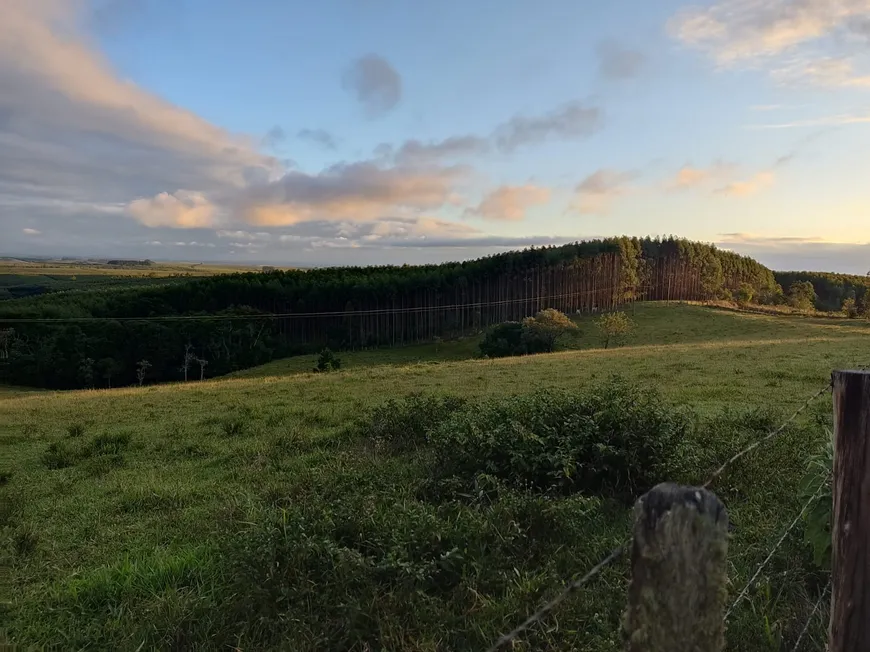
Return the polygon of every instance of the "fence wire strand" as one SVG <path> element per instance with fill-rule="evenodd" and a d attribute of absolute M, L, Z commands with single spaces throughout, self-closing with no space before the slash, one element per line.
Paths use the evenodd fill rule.
<path fill-rule="evenodd" d="M 792 652 L 798 652 L 801 643 L 803 638 L 809 629 L 812 621 L 829 591 L 831 588 L 832 578 L 829 578 L 828 583 L 816 602 L 809 616 L 800 633 L 792 650 Z"/>
<path fill-rule="evenodd" d="M 743 456 L 759 447 L 761 445 L 781 434 L 785 429 L 789 425 L 815 401 L 824 394 L 830 391 L 832 386 L 830 382 L 811 397 L 786 420 L 778 427 L 760 439 L 747 446 L 730 458 L 718 468 L 702 486 L 706 489 L 732 464 Z"/>
<path fill-rule="evenodd" d="M 726 621 L 736 607 L 746 596 L 749 590 L 779 548 L 804 515 L 809 508 L 821 495 L 831 475 L 827 475 L 811 498 L 805 503 L 797 517 L 792 522 L 785 531 L 767 556 L 758 567 L 755 572 L 725 614 Z"/>
<path fill-rule="evenodd" d="M 495 652 L 505 645 L 511 642 L 537 622 L 541 620 L 569 596 L 598 574 L 606 567 L 624 554 L 631 541 L 626 541 L 612 551 L 582 577 L 569 584 L 566 588 L 510 632 L 501 636 L 486 652 Z"/>
<path fill-rule="evenodd" d="M 501 636 L 486 652 L 495 652 L 515 639 L 537 622 L 545 617 L 574 592 L 596 576 L 606 567 L 625 553 L 632 541 L 629 540 L 617 547 L 581 578 L 569 584 L 566 588 L 510 632 Z M 816 400 L 831 389 L 830 382 L 814 394 L 784 422 L 779 427 L 735 454 L 719 467 L 702 486 L 706 489 L 732 464 L 745 455 L 778 435 Z M 809 506 L 819 496 L 827 481 L 826 479 L 812 498 L 804 506 L 798 516 L 792 523 L 757 570 L 726 614 L 726 620 L 734 608 L 745 596 L 752 584 L 776 551 L 804 514 Z M 870 369 L 869 364 L 858 369 Z"/>

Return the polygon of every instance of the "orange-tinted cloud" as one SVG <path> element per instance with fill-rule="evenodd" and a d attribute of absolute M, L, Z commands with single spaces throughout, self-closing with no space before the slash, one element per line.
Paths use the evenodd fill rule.
<path fill-rule="evenodd" d="M 468 209 L 467 214 L 478 216 L 486 220 L 520 221 L 525 218 L 527 210 L 533 206 L 547 204 L 550 199 L 550 189 L 532 185 L 524 185 L 522 186 L 501 186 L 486 196 L 476 208 Z"/>

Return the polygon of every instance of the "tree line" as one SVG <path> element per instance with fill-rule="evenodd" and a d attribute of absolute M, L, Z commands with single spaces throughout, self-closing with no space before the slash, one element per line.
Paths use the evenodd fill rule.
<path fill-rule="evenodd" d="M 471 261 L 435 265 L 351 267 L 217 275 L 164 286 L 108 288 L 5 301 L 0 304 L 0 381 L 9 383 L 51 388 L 103 387 L 204 377 L 224 374 L 285 356 L 328 348 L 343 350 L 410 343 L 477 332 L 494 324 L 526 318 L 550 307 L 566 313 L 609 311 L 627 303 L 642 300 L 704 300 L 731 296 L 742 287 L 750 287 L 755 296 L 775 296 L 780 290 L 771 271 L 754 260 L 704 244 L 676 238 L 644 239 L 623 237 L 503 253 Z"/>
<path fill-rule="evenodd" d="M 780 286 L 785 289 L 790 288 L 796 283 L 810 283 L 815 293 L 814 307 L 819 310 L 833 312 L 847 309 L 851 304 L 858 314 L 870 314 L 870 273 L 866 276 L 850 275 L 819 272 L 775 272 L 775 279 Z"/>

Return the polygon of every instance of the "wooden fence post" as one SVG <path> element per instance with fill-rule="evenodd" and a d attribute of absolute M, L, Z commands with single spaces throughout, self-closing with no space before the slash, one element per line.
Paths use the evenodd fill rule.
<path fill-rule="evenodd" d="M 829 652 L 862 652 L 870 650 L 870 371 L 834 371 L 833 378 L 834 425 L 835 429 L 833 483 L 832 570 L 832 601 L 829 634 Z"/>
<path fill-rule="evenodd" d="M 657 486 L 639 500 L 635 507 L 635 521 L 631 565 L 632 575 L 628 593 L 628 608 L 623 620 L 628 652 L 720 652 L 724 647 L 724 604 L 727 594 L 727 565 L 728 517 L 724 506 L 714 494 L 704 489 L 665 483 Z"/>

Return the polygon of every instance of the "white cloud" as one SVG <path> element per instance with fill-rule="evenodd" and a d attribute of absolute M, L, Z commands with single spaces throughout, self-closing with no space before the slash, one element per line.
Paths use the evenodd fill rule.
<path fill-rule="evenodd" d="M 22 232 L 27 235 L 40 235 L 41 231 L 31 228 L 24 228 L 23 227 Z"/>
<path fill-rule="evenodd" d="M 756 194 L 773 185 L 775 181 L 775 176 L 773 172 L 769 171 L 763 171 L 757 173 L 747 180 L 733 181 L 715 190 L 715 193 L 728 196 L 744 197 Z"/>
<path fill-rule="evenodd" d="M 186 190 L 180 190 L 172 194 L 164 192 L 151 198 L 142 198 L 131 201 L 127 208 L 129 214 L 144 225 L 151 227 L 203 228 L 214 226 L 217 213 L 217 209 L 202 193 Z"/>
<path fill-rule="evenodd" d="M 769 67 L 778 80 L 801 81 L 841 86 L 867 85 L 867 76 L 854 71 L 855 60 L 866 60 L 858 37 L 870 15 L 870 0 L 720 0 L 709 6 L 703 7 L 694 6 L 681 11 L 669 21 L 668 28 L 672 36 L 686 44 L 704 51 L 722 66 L 762 64 Z"/>

